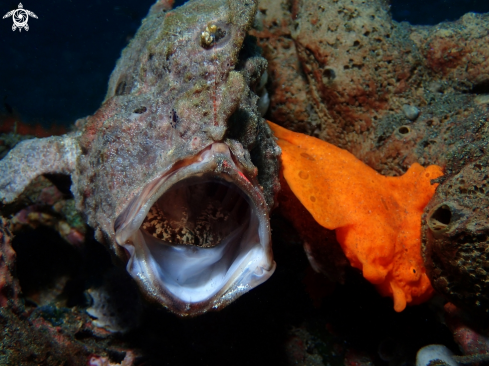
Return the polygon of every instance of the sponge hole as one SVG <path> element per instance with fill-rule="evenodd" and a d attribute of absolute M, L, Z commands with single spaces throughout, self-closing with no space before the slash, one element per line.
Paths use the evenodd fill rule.
<path fill-rule="evenodd" d="M 429 224 L 430 228 L 434 231 L 440 231 L 445 229 L 451 222 L 452 217 L 452 213 L 449 206 L 444 204 L 438 207 L 433 213 L 429 219 Z"/>

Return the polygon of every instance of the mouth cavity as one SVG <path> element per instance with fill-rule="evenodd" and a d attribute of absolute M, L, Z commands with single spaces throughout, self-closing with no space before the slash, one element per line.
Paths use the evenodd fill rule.
<path fill-rule="evenodd" d="M 211 309 L 220 309 L 241 295 L 262 283 L 271 276 L 275 268 L 271 248 L 268 209 L 261 190 L 250 182 L 237 168 L 226 145 L 221 143 L 215 143 L 195 157 L 147 186 L 137 198 L 132 201 L 116 221 L 116 241 L 131 255 L 126 268 L 136 280 L 146 295 L 161 303 L 177 314 L 184 315 L 196 315 Z"/>
<path fill-rule="evenodd" d="M 178 183 L 162 195 L 153 205 L 145 218 L 141 227 L 145 233 L 170 245 L 190 245 L 205 248 L 212 248 L 218 246 L 225 239 L 231 236 L 249 223 L 250 207 L 245 198 L 237 187 L 223 180 L 216 178 L 209 177 L 207 182 L 204 177 L 186 179 Z"/>

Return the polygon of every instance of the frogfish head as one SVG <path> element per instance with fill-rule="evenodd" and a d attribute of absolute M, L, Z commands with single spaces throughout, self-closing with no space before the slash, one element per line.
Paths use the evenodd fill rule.
<path fill-rule="evenodd" d="M 238 297 L 268 279 L 275 269 L 271 248 L 269 214 L 280 186 L 278 176 L 280 151 L 269 128 L 258 111 L 256 88 L 263 81 L 267 65 L 253 39 L 246 35 L 258 8 L 255 0 L 192 0 L 182 6 L 166 13 L 154 5 L 135 37 L 124 51 L 111 76 L 106 99 L 98 111 L 79 123 L 82 131 L 79 143 L 81 148 L 77 171 L 73 178 L 78 207 L 85 213 L 99 240 L 108 244 L 114 253 L 125 262 L 128 271 L 138 284 L 144 295 L 180 315 L 194 315 L 224 307 Z"/>

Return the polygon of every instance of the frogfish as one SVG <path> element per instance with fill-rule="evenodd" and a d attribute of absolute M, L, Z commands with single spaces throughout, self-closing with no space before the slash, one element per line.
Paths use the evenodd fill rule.
<path fill-rule="evenodd" d="M 401 177 L 383 177 L 345 151 L 308 136 L 297 134 L 265 121 L 261 115 L 268 97 L 264 91 L 267 64 L 253 38 L 247 35 L 258 9 L 256 0 L 193 0 L 171 11 L 160 2 L 153 5 L 134 38 L 124 50 L 111 75 L 105 100 L 95 113 L 76 122 L 74 131 L 66 135 L 22 141 L 0 162 L 0 203 L 13 203 L 34 178 L 49 173 L 70 175 L 77 209 L 84 214 L 98 241 L 107 245 L 122 262 L 145 296 L 182 316 L 195 315 L 222 308 L 269 278 L 275 270 L 271 244 L 270 212 L 277 204 L 276 199 L 280 186 L 280 163 L 285 180 L 293 192 L 321 226 L 336 231 L 336 237 L 352 266 L 361 270 L 365 278 L 374 284 L 382 294 L 394 298 L 394 309 L 401 312 L 407 305 L 425 301 L 433 293 L 420 256 L 420 215 L 437 187 L 429 182 L 442 174 L 440 167 L 423 168 L 415 164 Z"/>
<path fill-rule="evenodd" d="M 0 163 L 0 203 L 12 203 L 33 179 L 41 174 L 54 173 L 70 175 L 77 209 L 84 214 L 98 241 L 106 244 L 123 262 L 145 296 L 182 316 L 199 314 L 212 309 L 220 309 L 269 278 L 275 269 L 271 246 L 269 216 L 279 184 L 278 176 L 280 151 L 267 124 L 258 111 L 256 90 L 268 65 L 248 33 L 257 9 L 255 0 L 194 0 L 169 12 L 159 1 L 150 10 L 136 34 L 124 51 L 110 77 L 107 94 L 100 108 L 92 115 L 77 121 L 75 131 L 62 136 L 27 140 L 17 145 Z"/>
<path fill-rule="evenodd" d="M 283 175 L 291 190 L 318 223 L 325 228 L 336 231 L 336 238 L 351 266 L 361 270 L 364 278 L 373 284 L 382 295 L 392 297 L 394 301 L 394 309 L 399 312 L 405 309 L 407 304 L 419 304 L 430 298 L 434 292 L 426 272 L 421 254 L 421 217 L 424 209 L 434 194 L 438 184 L 431 181 L 443 175 L 442 167 L 434 165 L 424 168 L 415 162 L 405 174 L 399 177 L 388 177 L 381 175 L 348 152 L 319 139 L 299 133 L 293 132 L 269 122 L 282 150 Z M 317 258 L 308 256 L 313 268 L 320 269 L 322 264 Z M 307 253 L 307 246 L 325 245 L 325 243 L 305 243 Z"/>

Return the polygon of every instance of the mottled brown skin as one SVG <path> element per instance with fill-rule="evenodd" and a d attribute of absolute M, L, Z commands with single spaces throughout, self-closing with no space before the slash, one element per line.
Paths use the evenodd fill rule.
<path fill-rule="evenodd" d="M 94 115 L 76 121 L 77 132 L 65 136 L 28 140 L 18 145 L 0 164 L 0 169 L 5 173 L 0 179 L 0 201 L 4 204 L 13 202 L 33 178 L 41 174 L 52 173 L 70 174 L 73 182 L 72 188 L 79 211 L 84 213 L 90 226 L 95 229 L 97 239 L 108 244 L 123 261 L 127 260 L 127 254 L 115 240 L 116 220 L 145 187 L 170 171 L 189 161 L 214 143 L 223 143 L 228 147 L 235 165 L 243 176 L 264 195 L 268 212 L 274 205 L 274 197 L 280 188 L 278 174 L 280 152 L 267 125 L 257 111 L 256 103 L 258 98 L 252 90 L 266 68 L 267 63 L 252 40 L 247 38 L 247 32 L 253 21 L 257 6 L 255 0 L 195 0 L 169 12 L 161 3 L 155 3 L 134 38 L 123 52 L 111 76 L 105 101 Z M 210 43 L 202 40 L 205 29 L 218 29 Z"/>
<path fill-rule="evenodd" d="M 88 216 L 89 224 L 97 229 L 99 239 L 102 232 L 113 242 L 115 219 L 144 186 L 167 171 L 177 162 L 193 156 L 214 142 L 225 141 L 236 150 L 245 174 L 251 181 L 256 181 L 256 168 L 268 153 L 275 163 L 275 170 L 278 165 L 270 132 L 254 109 L 256 98 L 249 89 L 266 65 L 262 58 L 243 61 L 238 58 L 247 31 L 253 18 L 256 5 L 251 1 L 238 2 L 232 1 L 199 1 L 170 12 L 152 12 L 144 21 L 135 38 L 124 51 L 110 79 L 106 100 L 96 114 L 78 123 L 83 132 L 80 142 L 82 152 L 79 162 L 79 171 L 74 180 L 79 207 Z M 201 35 L 207 24 L 221 24 L 227 35 L 210 48 L 201 46 Z M 269 204 L 273 206 L 273 197 L 278 185 L 259 165 L 258 171 L 267 178 L 260 180 Z M 247 128 L 236 136 L 229 136 L 228 129 L 231 122 Z M 242 111 L 248 118 L 231 117 Z M 120 251 L 120 247 L 114 246 L 115 251 Z M 253 164 L 250 154 L 255 157 Z"/>

